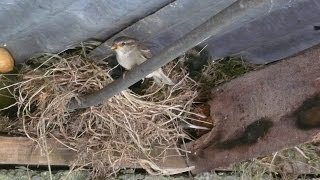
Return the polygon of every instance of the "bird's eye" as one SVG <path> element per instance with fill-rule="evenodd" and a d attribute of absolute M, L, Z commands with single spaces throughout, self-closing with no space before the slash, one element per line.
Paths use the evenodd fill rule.
<path fill-rule="evenodd" d="M 123 46 L 127 43 L 124 42 L 122 42 L 121 45 Z"/>

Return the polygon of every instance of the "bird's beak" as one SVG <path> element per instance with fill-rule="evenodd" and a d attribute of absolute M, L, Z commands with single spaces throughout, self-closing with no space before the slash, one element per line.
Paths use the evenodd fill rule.
<path fill-rule="evenodd" d="M 111 50 L 115 50 L 119 47 L 118 46 L 117 44 L 113 44 L 111 48 Z"/>

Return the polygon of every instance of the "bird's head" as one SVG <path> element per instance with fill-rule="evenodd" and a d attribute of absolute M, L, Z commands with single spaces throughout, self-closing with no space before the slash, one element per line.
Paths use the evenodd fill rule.
<path fill-rule="evenodd" d="M 129 37 L 125 36 L 121 36 L 121 37 L 116 38 L 113 42 L 111 49 L 117 52 L 120 52 L 129 51 L 136 47 L 139 43 L 140 42 L 136 39 Z"/>

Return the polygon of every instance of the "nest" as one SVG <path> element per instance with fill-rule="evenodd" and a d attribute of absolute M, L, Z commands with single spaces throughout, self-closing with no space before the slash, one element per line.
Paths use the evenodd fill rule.
<path fill-rule="evenodd" d="M 167 156 L 167 151 L 174 150 L 181 154 L 181 150 L 177 145 L 180 140 L 192 140 L 178 125 L 181 121 L 196 121 L 196 117 L 203 118 L 202 114 L 192 113 L 192 107 L 198 94 L 198 84 L 189 77 L 186 71 L 182 66 L 183 62 L 178 60 L 167 65 L 164 70 L 177 84 L 171 87 L 165 86 L 160 87 L 153 83 L 144 91 L 144 95 L 139 95 L 129 90 L 124 90 L 101 105 L 71 112 L 67 111 L 67 105 L 70 100 L 100 90 L 114 80 L 110 75 L 113 69 L 103 62 L 98 65 L 86 57 L 84 51 L 78 49 L 76 53 L 65 52 L 57 55 L 45 54 L 30 60 L 31 65 L 23 67 L 20 82 L 15 84 L 14 91 L 18 106 L 18 119 L 22 124 L 23 130 L 28 137 L 37 142 L 47 156 L 48 155 L 47 138 L 54 138 L 67 147 L 78 153 L 78 159 L 74 162 L 74 166 L 89 166 L 93 168 L 93 175 L 111 175 L 118 171 L 122 163 L 139 164 L 151 173 L 169 174 L 160 168 L 153 166 Z M 152 150 L 157 149 L 160 153 L 155 155 Z"/>

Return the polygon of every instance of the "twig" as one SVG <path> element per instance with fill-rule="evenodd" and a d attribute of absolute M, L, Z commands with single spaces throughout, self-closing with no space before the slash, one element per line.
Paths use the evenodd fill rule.
<path fill-rule="evenodd" d="M 311 159 L 307 156 L 306 156 L 304 152 L 296 146 L 294 148 L 305 158 L 309 160 Z"/>

